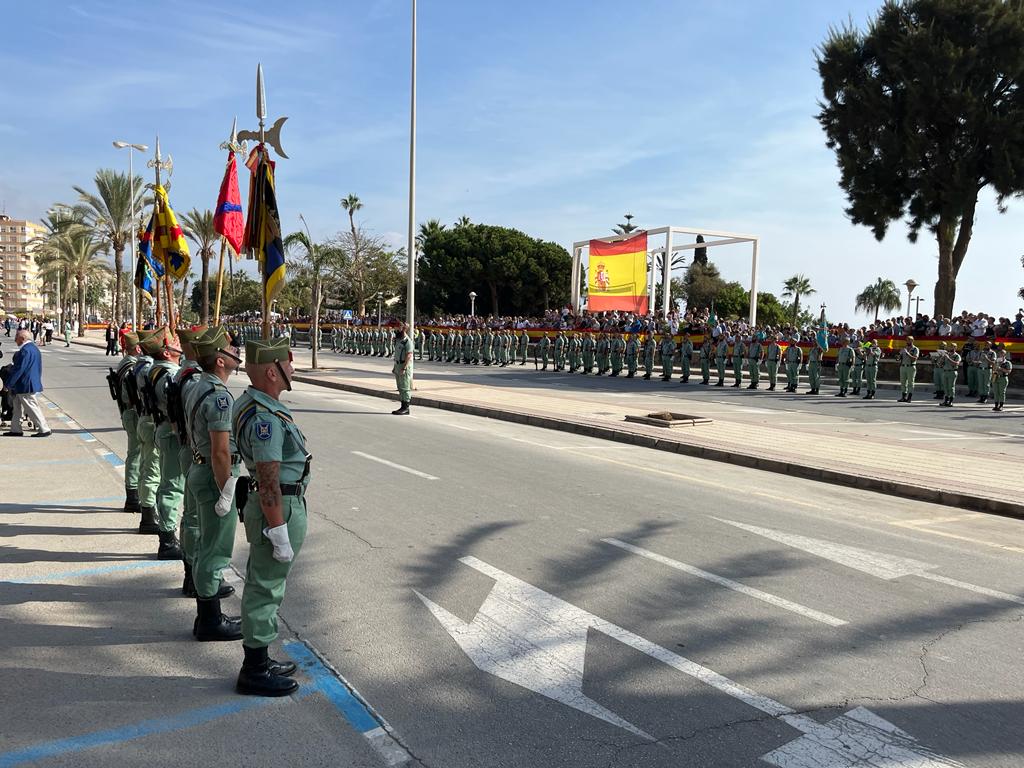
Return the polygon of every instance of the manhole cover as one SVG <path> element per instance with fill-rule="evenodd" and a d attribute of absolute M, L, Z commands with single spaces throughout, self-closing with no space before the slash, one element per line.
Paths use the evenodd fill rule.
<path fill-rule="evenodd" d="M 712 423 L 711 419 L 703 417 L 667 411 L 663 411 L 641 415 L 626 415 L 625 421 L 669 428 L 700 425 Z"/>

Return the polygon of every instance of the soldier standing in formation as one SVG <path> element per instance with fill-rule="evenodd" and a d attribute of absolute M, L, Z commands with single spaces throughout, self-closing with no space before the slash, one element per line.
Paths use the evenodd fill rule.
<path fill-rule="evenodd" d="M 779 364 L 782 356 L 782 350 L 779 342 L 782 338 L 782 334 L 775 334 L 769 342 L 765 355 L 767 372 L 769 385 L 767 391 L 775 391 L 777 386 Z"/>
<path fill-rule="evenodd" d="M 596 343 L 597 363 L 598 368 L 597 375 L 601 376 L 610 370 L 611 365 L 610 360 L 610 342 L 606 333 L 600 333 Z"/>
<path fill-rule="evenodd" d="M 947 350 L 947 342 L 940 342 L 937 350 L 929 354 L 932 364 L 932 372 L 934 392 L 933 393 L 934 399 L 945 399 L 946 394 L 944 386 L 944 376 L 943 372 Z"/>
<path fill-rule="evenodd" d="M 799 369 L 803 362 L 803 350 L 798 346 L 799 336 L 794 336 L 790 339 L 790 343 L 787 347 L 784 354 L 787 382 L 786 392 L 796 393 L 798 389 L 799 377 Z"/>
<path fill-rule="evenodd" d="M 843 339 L 838 352 L 836 365 L 838 377 L 839 391 L 836 395 L 838 397 L 847 397 L 854 354 L 847 339 Z"/>
<path fill-rule="evenodd" d="M 803 394 L 820 395 L 820 385 L 822 361 L 825 349 L 821 346 L 821 342 L 816 337 L 814 345 L 811 348 L 808 354 L 808 376 L 810 389 Z"/>
<path fill-rule="evenodd" d="M 760 372 L 760 368 L 764 355 L 763 343 L 764 335 L 763 333 L 758 332 L 753 338 L 747 350 L 748 371 L 750 378 L 750 383 L 746 389 L 755 390 L 759 389 Z"/>
<path fill-rule="evenodd" d="M 159 534 L 159 528 L 156 509 L 157 489 L 159 482 L 159 455 L 155 441 L 155 426 L 150 409 L 151 404 L 147 395 L 147 374 L 153 363 L 153 356 L 162 346 L 159 339 L 155 339 L 155 345 L 151 346 L 148 340 L 157 333 L 157 330 L 139 331 L 140 345 L 140 354 L 131 372 L 132 380 L 131 386 L 137 394 L 138 407 L 137 434 L 140 455 L 139 498 L 141 515 L 139 533 L 146 534 Z"/>
<path fill-rule="evenodd" d="M 688 334 L 684 333 L 682 339 L 679 350 L 680 354 L 681 373 L 682 375 L 681 383 L 684 384 L 688 383 L 690 376 L 694 346 Z"/>
<path fill-rule="evenodd" d="M 899 350 L 899 369 L 901 396 L 898 402 L 912 403 L 914 385 L 916 374 L 916 367 L 920 354 L 919 348 L 915 345 L 913 336 L 908 336 L 904 347 Z"/>
<path fill-rule="evenodd" d="M 699 355 L 702 379 L 702 385 L 708 385 L 710 381 L 710 373 L 711 361 L 714 355 L 712 338 L 710 333 L 706 333 L 701 345 Z"/>
<path fill-rule="evenodd" d="M 855 396 L 859 396 L 863 378 L 865 362 L 865 348 L 859 343 L 855 342 L 852 348 L 854 357 L 851 381 L 852 393 Z"/>
<path fill-rule="evenodd" d="M 653 332 L 648 332 L 647 336 L 644 342 L 643 349 L 645 373 L 643 379 L 650 380 L 652 375 L 657 345 Z"/>
<path fill-rule="evenodd" d="M 132 332 L 123 333 L 124 347 L 124 354 L 116 369 L 112 373 L 116 388 L 114 393 L 120 415 L 121 423 L 127 438 L 127 446 L 125 458 L 125 489 L 126 497 L 123 509 L 127 513 L 140 513 L 139 491 L 140 461 L 140 445 L 137 432 L 139 416 L 133 396 L 134 389 L 129 390 L 127 380 L 137 362 L 140 353 L 138 336 Z"/>
<path fill-rule="evenodd" d="M 625 343 L 620 335 L 616 335 L 611 341 L 610 346 L 611 368 L 613 377 L 618 376 L 621 372 L 623 367 L 625 347 Z"/>
<path fill-rule="evenodd" d="M 726 364 L 728 356 L 729 348 L 732 343 L 731 337 L 726 337 L 723 332 L 715 349 L 715 357 L 718 380 L 715 386 L 720 387 L 725 387 L 725 380 Z"/>
<path fill-rule="evenodd" d="M 998 412 L 1003 410 L 1010 373 L 1012 372 L 1012 362 L 1006 353 L 1005 346 L 1001 343 L 994 349 L 994 354 L 992 378 L 994 391 L 994 411 Z"/>
<path fill-rule="evenodd" d="M 412 344 L 408 334 L 408 325 L 403 323 L 395 333 L 396 341 L 394 345 L 394 361 L 393 370 L 401 404 L 397 410 L 393 411 L 393 415 L 406 415 L 410 414 L 411 393 L 413 374 L 413 359 Z"/>
<path fill-rule="evenodd" d="M 627 339 L 625 346 L 625 354 L 627 370 L 627 378 L 634 378 L 638 368 L 639 346 L 637 335 L 633 334 L 626 334 Z"/>
<path fill-rule="evenodd" d="M 882 353 L 881 349 L 878 345 L 877 339 L 873 339 L 870 345 L 865 352 L 865 370 L 867 395 L 863 398 L 870 401 L 875 397 L 878 368 Z"/>
<path fill-rule="evenodd" d="M 673 360 L 676 348 L 673 336 L 668 331 L 662 332 L 662 338 L 660 346 L 660 356 L 662 368 L 662 379 L 665 383 L 671 380 L 673 372 Z"/>
<path fill-rule="evenodd" d="M 733 339 L 732 356 L 732 360 L 734 379 L 733 388 L 740 388 L 742 384 L 743 374 L 743 366 L 746 355 L 746 346 L 742 338 L 738 335 Z"/>
<path fill-rule="evenodd" d="M 992 375 L 996 356 L 993 341 L 988 343 L 985 349 L 979 350 L 978 359 L 978 403 L 982 404 L 986 403 L 990 394 L 992 385 Z"/>
<path fill-rule="evenodd" d="M 548 364 L 549 349 L 551 342 L 548 331 L 544 331 L 543 335 L 538 345 L 538 350 L 541 357 L 542 366 L 541 370 L 547 370 Z M 485 356 L 489 355 L 488 354 L 485 347 Z M 489 332 L 485 336 L 485 345 L 487 336 Z"/>
<path fill-rule="evenodd" d="M 524 327 L 519 339 L 519 350 L 520 366 L 525 366 L 527 361 L 528 349 L 530 341 L 529 335 L 526 329 Z"/>
<path fill-rule="evenodd" d="M 278 612 L 284 596 L 286 580 L 294 559 L 300 552 L 307 531 L 307 516 L 304 495 L 308 484 L 312 456 L 306 451 L 306 440 L 287 407 L 279 399 L 280 393 L 291 389 L 290 378 L 293 372 L 287 339 L 262 339 L 246 341 L 246 371 L 251 384 L 233 405 L 233 423 L 237 448 L 249 474 L 242 511 L 246 539 L 250 545 L 242 601 L 241 625 L 244 657 L 236 684 L 238 693 L 268 696 L 285 696 L 295 692 L 299 685 L 287 675 L 294 672 L 294 665 L 283 665 L 268 657 L 268 647 L 278 636 Z"/>
<path fill-rule="evenodd" d="M 594 372 L 595 354 L 595 342 L 592 333 L 586 333 L 582 341 L 583 374 L 590 374 Z"/>
<path fill-rule="evenodd" d="M 943 361 L 943 389 L 946 396 L 940 405 L 948 407 L 953 407 L 954 399 L 956 392 L 956 382 L 960 367 L 962 363 L 962 357 L 957 351 L 957 344 L 951 342 L 948 346 L 948 350 Z"/>

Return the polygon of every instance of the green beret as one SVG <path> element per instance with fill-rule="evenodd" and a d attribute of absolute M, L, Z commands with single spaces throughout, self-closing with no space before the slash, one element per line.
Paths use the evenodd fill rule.
<path fill-rule="evenodd" d="M 124 342 L 126 348 L 130 348 L 136 346 L 140 343 L 139 337 L 137 334 L 130 332 L 123 334 Z"/>
<path fill-rule="evenodd" d="M 282 336 L 274 339 L 255 339 L 247 340 L 245 346 L 245 356 L 247 363 L 256 364 L 265 364 L 278 361 L 283 362 L 288 361 L 291 355 L 288 337 Z"/>
<path fill-rule="evenodd" d="M 203 334 L 192 341 L 192 345 L 198 357 L 202 358 L 211 357 L 217 352 L 226 348 L 230 345 L 230 338 L 225 329 L 221 325 L 207 329 Z"/>

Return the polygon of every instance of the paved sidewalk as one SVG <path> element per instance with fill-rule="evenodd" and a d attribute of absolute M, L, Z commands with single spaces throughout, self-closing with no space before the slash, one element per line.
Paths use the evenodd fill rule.
<path fill-rule="evenodd" d="M 677 385 L 669 399 L 657 393 L 613 396 L 570 386 L 565 376 L 548 379 L 549 387 L 503 380 L 499 387 L 458 380 L 458 372 L 429 364 L 419 364 L 413 404 L 463 412 L 602 438 L 937 503 L 1004 514 L 1024 515 L 1024 481 L 1019 473 L 1020 451 L 1014 445 L 1005 454 L 987 449 L 979 441 L 953 450 L 898 444 L 887 433 L 859 428 L 857 423 L 789 423 L 784 427 L 735 420 L 718 405 L 687 398 Z M 388 371 L 389 361 L 325 354 L 323 364 L 329 367 L 315 373 L 305 368 L 295 380 L 371 395 L 397 399 L 394 380 Z M 667 410 L 711 418 L 712 423 L 669 429 L 625 422 L 625 416 Z M 309 358 L 299 350 L 297 365 Z M 966 470 L 976 461 L 980 472 Z"/>
<path fill-rule="evenodd" d="M 390 743 L 379 742 L 380 722 L 305 643 L 284 631 L 274 656 L 293 658 L 300 666 L 298 695 L 281 699 L 238 696 L 233 689 L 242 653 L 239 642 L 197 643 L 190 634 L 196 603 L 181 595 L 182 563 L 155 560 L 156 537 L 137 534 L 138 516 L 123 513 L 123 461 L 103 444 L 102 429 L 89 434 L 48 399 L 45 405 L 54 435 L 49 439 L 0 438 L 0 606 L 0 709 L 5 714 L 0 741 L 0 768 L 27 764 L 49 766 L 175 766 L 188 765 L 305 766 L 336 765 L 371 767 L 407 764 L 406 755 L 386 752 Z M 233 573 L 225 574 L 240 593 L 223 601 L 224 611 L 237 616 L 242 585 Z M 245 561 L 245 539 L 240 533 L 235 552 Z"/>

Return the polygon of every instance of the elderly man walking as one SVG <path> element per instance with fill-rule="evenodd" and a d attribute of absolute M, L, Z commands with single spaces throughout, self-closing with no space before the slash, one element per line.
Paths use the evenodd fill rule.
<path fill-rule="evenodd" d="M 36 400 L 36 393 L 43 391 L 41 354 L 31 339 L 31 333 L 27 330 L 19 330 L 16 334 L 15 339 L 18 349 L 12 360 L 12 370 L 5 383 L 12 396 L 13 410 L 10 431 L 2 433 L 6 436 L 23 436 L 22 427 L 22 417 L 25 411 L 38 430 L 32 437 L 47 437 L 52 434 L 42 410 Z"/>

